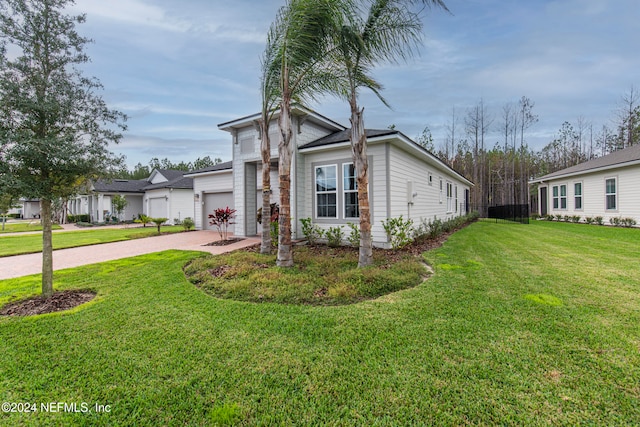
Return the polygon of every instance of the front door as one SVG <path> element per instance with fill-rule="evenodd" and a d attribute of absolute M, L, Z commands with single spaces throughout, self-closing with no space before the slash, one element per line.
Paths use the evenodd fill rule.
<path fill-rule="evenodd" d="M 547 215 L 548 211 L 548 206 L 547 191 L 548 187 L 540 187 L 540 215 L 543 216 Z"/>

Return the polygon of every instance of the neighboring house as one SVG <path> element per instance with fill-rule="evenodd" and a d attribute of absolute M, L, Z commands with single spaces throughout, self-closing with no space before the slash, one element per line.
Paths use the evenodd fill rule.
<path fill-rule="evenodd" d="M 417 225 L 422 220 L 447 219 L 467 213 L 470 188 L 473 184 L 429 152 L 397 130 L 367 130 L 369 167 L 369 187 L 373 241 L 375 246 L 388 247 L 389 243 L 381 222 L 394 217 L 412 218 Z M 349 130 L 332 120 L 301 106 L 295 106 L 292 112 L 293 118 L 291 200 L 292 232 L 294 238 L 302 238 L 300 219 L 309 218 L 321 227 L 344 226 L 348 223 L 358 223 L 357 186 L 349 139 Z M 252 236 L 258 234 L 257 211 L 262 201 L 261 175 L 260 134 L 256 123 L 261 115 L 257 114 L 220 124 L 219 128 L 231 133 L 233 145 L 232 171 L 218 172 L 218 176 L 209 175 L 210 182 L 205 185 L 196 184 L 196 198 L 200 198 L 200 207 L 205 206 L 207 211 L 228 203 L 233 188 L 233 206 L 237 211 L 235 234 L 241 236 Z M 272 149 L 271 202 L 279 202 L 277 165 L 278 153 L 278 137 L 277 118 L 273 119 L 269 131 Z M 226 200 L 208 204 L 204 198 L 217 192 L 226 194 Z M 202 229 L 206 211 L 196 215 Z M 194 178 L 198 182 L 198 175 L 191 173 Z"/>
<path fill-rule="evenodd" d="M 217 208 L 234 207 L 232 162 L 230 161 L 187 173 L 185 176 L 193 179 L 194 220 L 196 229 L 214 229 L 209 223 L 208 215 L 213 213 Z M 234 232 L 234 226 L 229 226 L 229 232 Z"/>
<path fill-rule="evenodd" d="M 40 201 L 37 199 L 29 199 L 21 198 L 17 204 L 7 212 L 9 214 L 17 215 L 21 218 L 28 219 L 40 218 Z"/>
<path fill-rule="evenodd" d="M 161 217 L 168 218 L 168 223 L 173 223 L 175 219 L 181 220 L 187 217 L 193 217 L 194 212 L 193 203 L 193 179 L 184 177 L 185 171 L 167 170 L 154 170 L 147 179 L 139 180 L 116 179 L 110 180 L 99 180 L 92 184 L 89 194 L 80 195 L 68 202 L 69 214 L 89 214 L 92 222 L 102 222 L 109 216 L 115 216 L 111 198 L 115 195 L 124 196 L 128 203 L 121 216 L 121 220 L 132 220 L 143 214 L 153 217 Z"/>
<path fill-rule="evenodd" d="M 587 217 L 602 216 L 607 224 L 612 217 L 633 218 L 640 224 L 640 145 L 635 145 L 625 149 L 552 173 L 530 181 L 530 184 L 538 184 L 538 212 L 542 215 L 563 215 Z"/>

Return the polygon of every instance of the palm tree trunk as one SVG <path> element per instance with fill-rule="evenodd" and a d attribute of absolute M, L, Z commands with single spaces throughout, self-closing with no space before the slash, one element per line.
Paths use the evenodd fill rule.
<path fill-rule="evenodd" d="M 43 239 L 42 258 L 42 296 L 47 299 L 53 295 L 53 266 L 52 243 L 52 231 L 51 208 L 52 204 L 51 200 L 45 199 L 41 199 L 41 214 L 43 231 L 42 232 Z"/>
<path fill-rule="evenodd" d="M 279 120 L 279 127 L 281 135 L 279 146 L 279 176 L 280 198 L 279 223 L 278 249 L 277 256 L 277 266 L 282 267 L 289 267 L 293 266 L 293 256 L 291 242 L 291 221 L 290 214 L 291 210 L 290 201 L 290 186 L 291 162 L 292 152 L 291 148 L 292 130 L 290 102 L 290 95 L 283 91 L 281 108 Z"/>
<path fill-rule="evenodd" d="M 356 172 L 358 188 L 358 200 L 360 223 L 360 241 L 358 267 L 365 267 L 371 265 L 373 261 L 371 226 L 371 220 L 368 190 L 368 163 L 365 130 L 363 120 L 363 109 L 359 109 L 354 99 L 351 100 L 351 131 L 352 151 Z"/>
<path fill-rule="evenodd" d="M 261 125 L 261 130 L 262 134 L 261 139 L 262 171 L 262 224 L 261 247 L 260 252 L 263 254 L 269 254 L 271 251 L 271 210 L 270 196 L 271 192 L 270 183 L 270 154 L 269 125 L 265 120 L 262 120 Z"/>

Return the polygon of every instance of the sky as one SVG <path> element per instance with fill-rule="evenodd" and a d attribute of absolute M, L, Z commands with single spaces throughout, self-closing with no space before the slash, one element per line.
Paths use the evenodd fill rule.
<path fill-rule="evenodd" d="M 425 11 L 424 41 L 417 56 L 405 63 L 381 65 L 373 74 L 384 86 L 383 94 L 392 108 L 387 108 L 372 94 L 363 92 L 360 97 L 366 128 L 384 129 L 391 125 L 413 139 L 427 126 L 431 129 L 436 149 L 443 142 L 455 108 L 460 136 L 464 134 L 464 115 L 482 99 L 494 122 L 487 139 L 491 145 L 502 141 L 499 126 L 503 106 L 525 96 L 534 102 L 533 112 L 539 119 L 525 134 L 528 145 L 537 151 L 553 139 L 565 120 L 576 125 L 579 118 L 593 125 L 594 133 L 604 125 L 610 126 L 623 97 L 633 87 L 640 88 L 640 56 L 637 51 L 640 34 L 640 2 L 636 0 L 445 0 L 451 14 L 436 8 Z M 129 117 L 122 141 L 111 150 L 126 156 L 127 165 L 147 164 L 151 158 L 169 158 L 172 162 L 189 161 L 206 156 L 231 161 L 231 137 L 216 125 L 260 111 L 259 78 L 261 57 L 268 27 L 285 0 L 179 0 L 77 0 L 70 12 L 87 14 L 87 22 L 78 26 L 78 32 L 94 40 L 86 50 L 92 60 L 84 69 L 86 75 L 98 78 L 104 86 L 102 95 L 109 107 L 124 112 Z M 342 101 L 328 97 L 308 106 L 347 127 L 350 107 Z"/>

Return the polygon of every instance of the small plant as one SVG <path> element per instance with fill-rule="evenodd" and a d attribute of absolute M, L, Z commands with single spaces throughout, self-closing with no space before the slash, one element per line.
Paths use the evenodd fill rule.
<path fill-rule="evenodd" d="M 395 218 L 389 218 L 381 222 L 386 233 L 391 246 L 394 250 L 399 249 L 409 244 L 413 241 L 412 234 L 413 220 L 410 219 L 404 220 L 402 216 Z"/>
<path fill-rule="evenodd" d="M 549 214 L 545 215 L 545 220 L 549 221 L 553 221 L 554 220 L 554 216 Z"/>
<path fill-rule="evenodd" d="M 327 237 L 327 242 L 328 246 L 333 247 L 338 247 L 341 245 L 344 234 L 342 226 L 337 226 L 331 227 L 325 232 L 326 239 Z"/>
<path fill-rule="evenodd" d="M 161 225 L 166 222 L 168 218 L 164 218 L 160 217 L 161 218 L 149 218 L 152 220 L 149 222 L 153 222 L 157 227 L 158 234 L 160 234 L 161 230 Z"/>
<path fill-rule="evenodd" d="M 143 224 L 143 227 L 146 227 L 146 225 L 152 222 L 153 222 L 151 217 L 148 216 L 143 214 L 139 214 L 137 219 L 134 220 L 135 223 L 139 223 Z"/>
<path fill-rule="evenodd" d="M 575 215 L 571 217 L 571 221 L 574 223 L 579 223 L 581 220 L 582 219 L 581 216 L 577 215 Z"/>
<path fill-rule="evenodd" d="M 557 214 L 556 213 L 555 217 L 557 221 L 562 221 L 563 217 L 563 215 Z"/>
<path fill-rule="evenodd" d="M 174 221 L 174 225 L 182 225 L 182 221 L 178 218 L 174 218 L 173 223 Z"/>
<path fill-rule="evenodd" d="M 188 231 L 195 227 L 195 223 L 192 218 L 188 217 L 184 218 L 184 219 L 181 224 L 185 231 Z"/>
<path fill-rule="evenodd" d="M 325 232 L 317 225 L 312 223 L 312 218 L 304 218 L 300 220 L 302 225 L 302 232 L 305 237 L 310 245 L 316 244 L 318 239 L 322 238 Z"/>
<path fill-rule="evenodd" d="M 637 223 L 635 219 L 630 217 L 628 218 L 622 218 L 622 226 L 625 227 L 629 228 L 635 226 Z"/>
<path fill-rule="evenodd" d="M 616 217 L 613 217 L 609 219 L 609 223 L 614 226 L 617 227 L 621 225 L 621 219 Z"/>
<path fill-rule="evenodd" d="M 228 241 L 228 230 L 229 226 L 235 224 L 234 220 L 236 210 L 232 209 L 227 206 L 226 208 L 219 208 L 215 210 L 213 214 L 209 214 L 208 217 L 210 220 L 210 225 L 215 226 L 218 230 L 221 240 Z"/>
<path fill-rule="evenodd" d="M 111 201 L 113 210 L 115 214 L 112 219 L 114 223 L 118 222 L 128 203 L 125 196 L 117 194 L 112 197 Z"/>
<path fill-rule="evenodd" d="M 585 217 L 585 222 L 588 224 L 593 224 L 594 222 L 594 218 L 592 217 Z"/>
<path fill-rule="evenodd" d="M 604 218 L 601 216 L 597 216 L 594 218 L 594 222 L 598 225 L 604 225 Z"/>
<path fill-rule="evenodd" d="M 347 238 L 347 240 L 352 247 L 359 247 L 360 245 L 361 236 L 360 231 L 359 225 L 354 223 L 347 223 L 348 227 L 350 228 L 350 232 Z"/>
<path fill-rule="evenodd" d="M 277 247 L 278 245 L 279 227 L 279 223 L 276 219 L 276 221 L 272 221 L 270 224 L 270 229 L 271 243 L 273 247 Z"/>
<path fill-rule="evenodd" d="M 563 218 L 564 221 L 566 222 L 570 222 L 572 218 L 572 217 L 568 215 L 564 215 Z"/>

